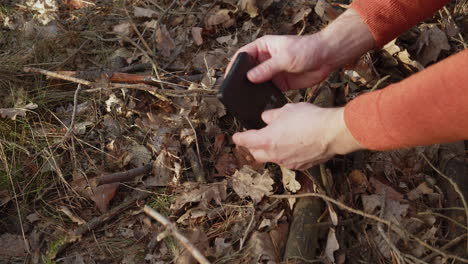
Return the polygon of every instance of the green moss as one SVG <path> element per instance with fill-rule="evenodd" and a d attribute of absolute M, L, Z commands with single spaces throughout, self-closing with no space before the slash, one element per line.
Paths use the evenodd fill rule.
<path fill-rule="evenodd" d="M 42 260 L 44 264 L 51 264 L 56 263 L 55 259 L 57 255 L 63 248 L 66 244 L 70 242 L 70 238 L 67 236 L 62 236 L 60 237 L 49 244 L 48 249 L 45 255 L 42 256 Z"/>

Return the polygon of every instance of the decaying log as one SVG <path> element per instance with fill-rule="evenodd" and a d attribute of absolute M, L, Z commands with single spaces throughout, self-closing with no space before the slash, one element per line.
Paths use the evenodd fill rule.
<path fill-rule="evenodd" d="M 293 219 L 291 225 L 284 255 L 284 261 L 287 263 L 307 263 L 307 260 L 313 260 L 316 255 L 316 251 L 318 244 L 318 233 L 320 227 L 316 224 L 322 212 L 323 203 L 320 198 L 314 197 L 305 197 L 297 200 L 293 212 Z M 307 193 L 313 191 L 311 179 L 302 174 L 298 174 L 297 179 L 300 183 L 302 187 L 299 193 Z"/>

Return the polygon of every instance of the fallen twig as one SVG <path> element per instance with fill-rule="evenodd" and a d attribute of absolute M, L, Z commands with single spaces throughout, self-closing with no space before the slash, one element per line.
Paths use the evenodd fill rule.
<path fill-rule="evenodd" d="M 457 237 L 440 248 L 443 250 L 446 250 L 456 245 L 461 242 L 467 238 L 467 234 L 464 234 Z M 430 261 L 439 254 L 436 252 L 434 252 L 430 254 L 423 258 L 423 261 L 429 262 Z"/>
<path fill-rule="evenodd" d="M 105 175 L 97 177 L 96 180 L 96 184 L 97 186 L 105 184 L 113 183 L 130 180 L 138 176 L 148 173 L 152 170 L 153 166 L 153 162 L 141 167 L 133 169 L 123 172 L 119 172 Z"/>
<path fill-rule="evenodd" d="M 72 82 L 78 83 L 86 86 L 90 86 L 91 87 L 93 83 L 89 81 L 66 75 L 57 73 L 55 72 L 37 68 L 33 67 L 24 67 L 22 71 L 34 73 L 38 73 L 58 79 L 66 80 Z"/>
<path fill-rule="evenodd" d="M 184 236 L 177 230 L 176 226 L 163 216 L 149 206 L 145 205 L 144 210 L 144 212 L 159 222 L 171 232 L 174 237 L 180 241 L 182 245 L 186 248 L 199 263 L 204 264 L 208 264 L 210 263 L 192 243 Z"/>

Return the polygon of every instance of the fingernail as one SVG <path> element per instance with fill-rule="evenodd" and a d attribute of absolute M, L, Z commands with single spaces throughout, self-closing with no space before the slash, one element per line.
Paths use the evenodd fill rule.
<path fill-rule="evenodd" d="M 237 143 L 238 133 L 237 135 L 237 133 L 233 135 L 232 138 L 233 141 L 236 145 Z"/>
<path fill-rule="evenodd" d="M 257 68 L 255 68 L 251 70 L 247 73 L 247 78 L 251 81 L 252 81 L 256 80 L 259 74 L 259 72 Z"/>

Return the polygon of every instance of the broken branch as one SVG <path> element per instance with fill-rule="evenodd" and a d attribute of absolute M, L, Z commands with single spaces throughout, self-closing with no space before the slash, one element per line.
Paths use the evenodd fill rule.
<path fill-rule="evenodd" d="M 66 75 L 46 70 L 33 67 L 24 67 L 23 70 L 25 72 L 36 73 L 40 73 L 47 76 L 58 79 L 66 80 L 72 82 L 78 83 L 86 86 L 90 86 L 91 87 L 93 83 L 89 81 Z"/>
<path fill-rule="evenodd" d="M 171 232 L 174 237 L 180 241 L 182 245 L 186 248 L 199 263 L 204 264 L 208 264 L 210 263 L 192 243 L 184 236 L 178 231 L 175 225 L 163 216 L 149 206 L 145 205 L 144 210 L 144 212 L 159 222 Z"/>

